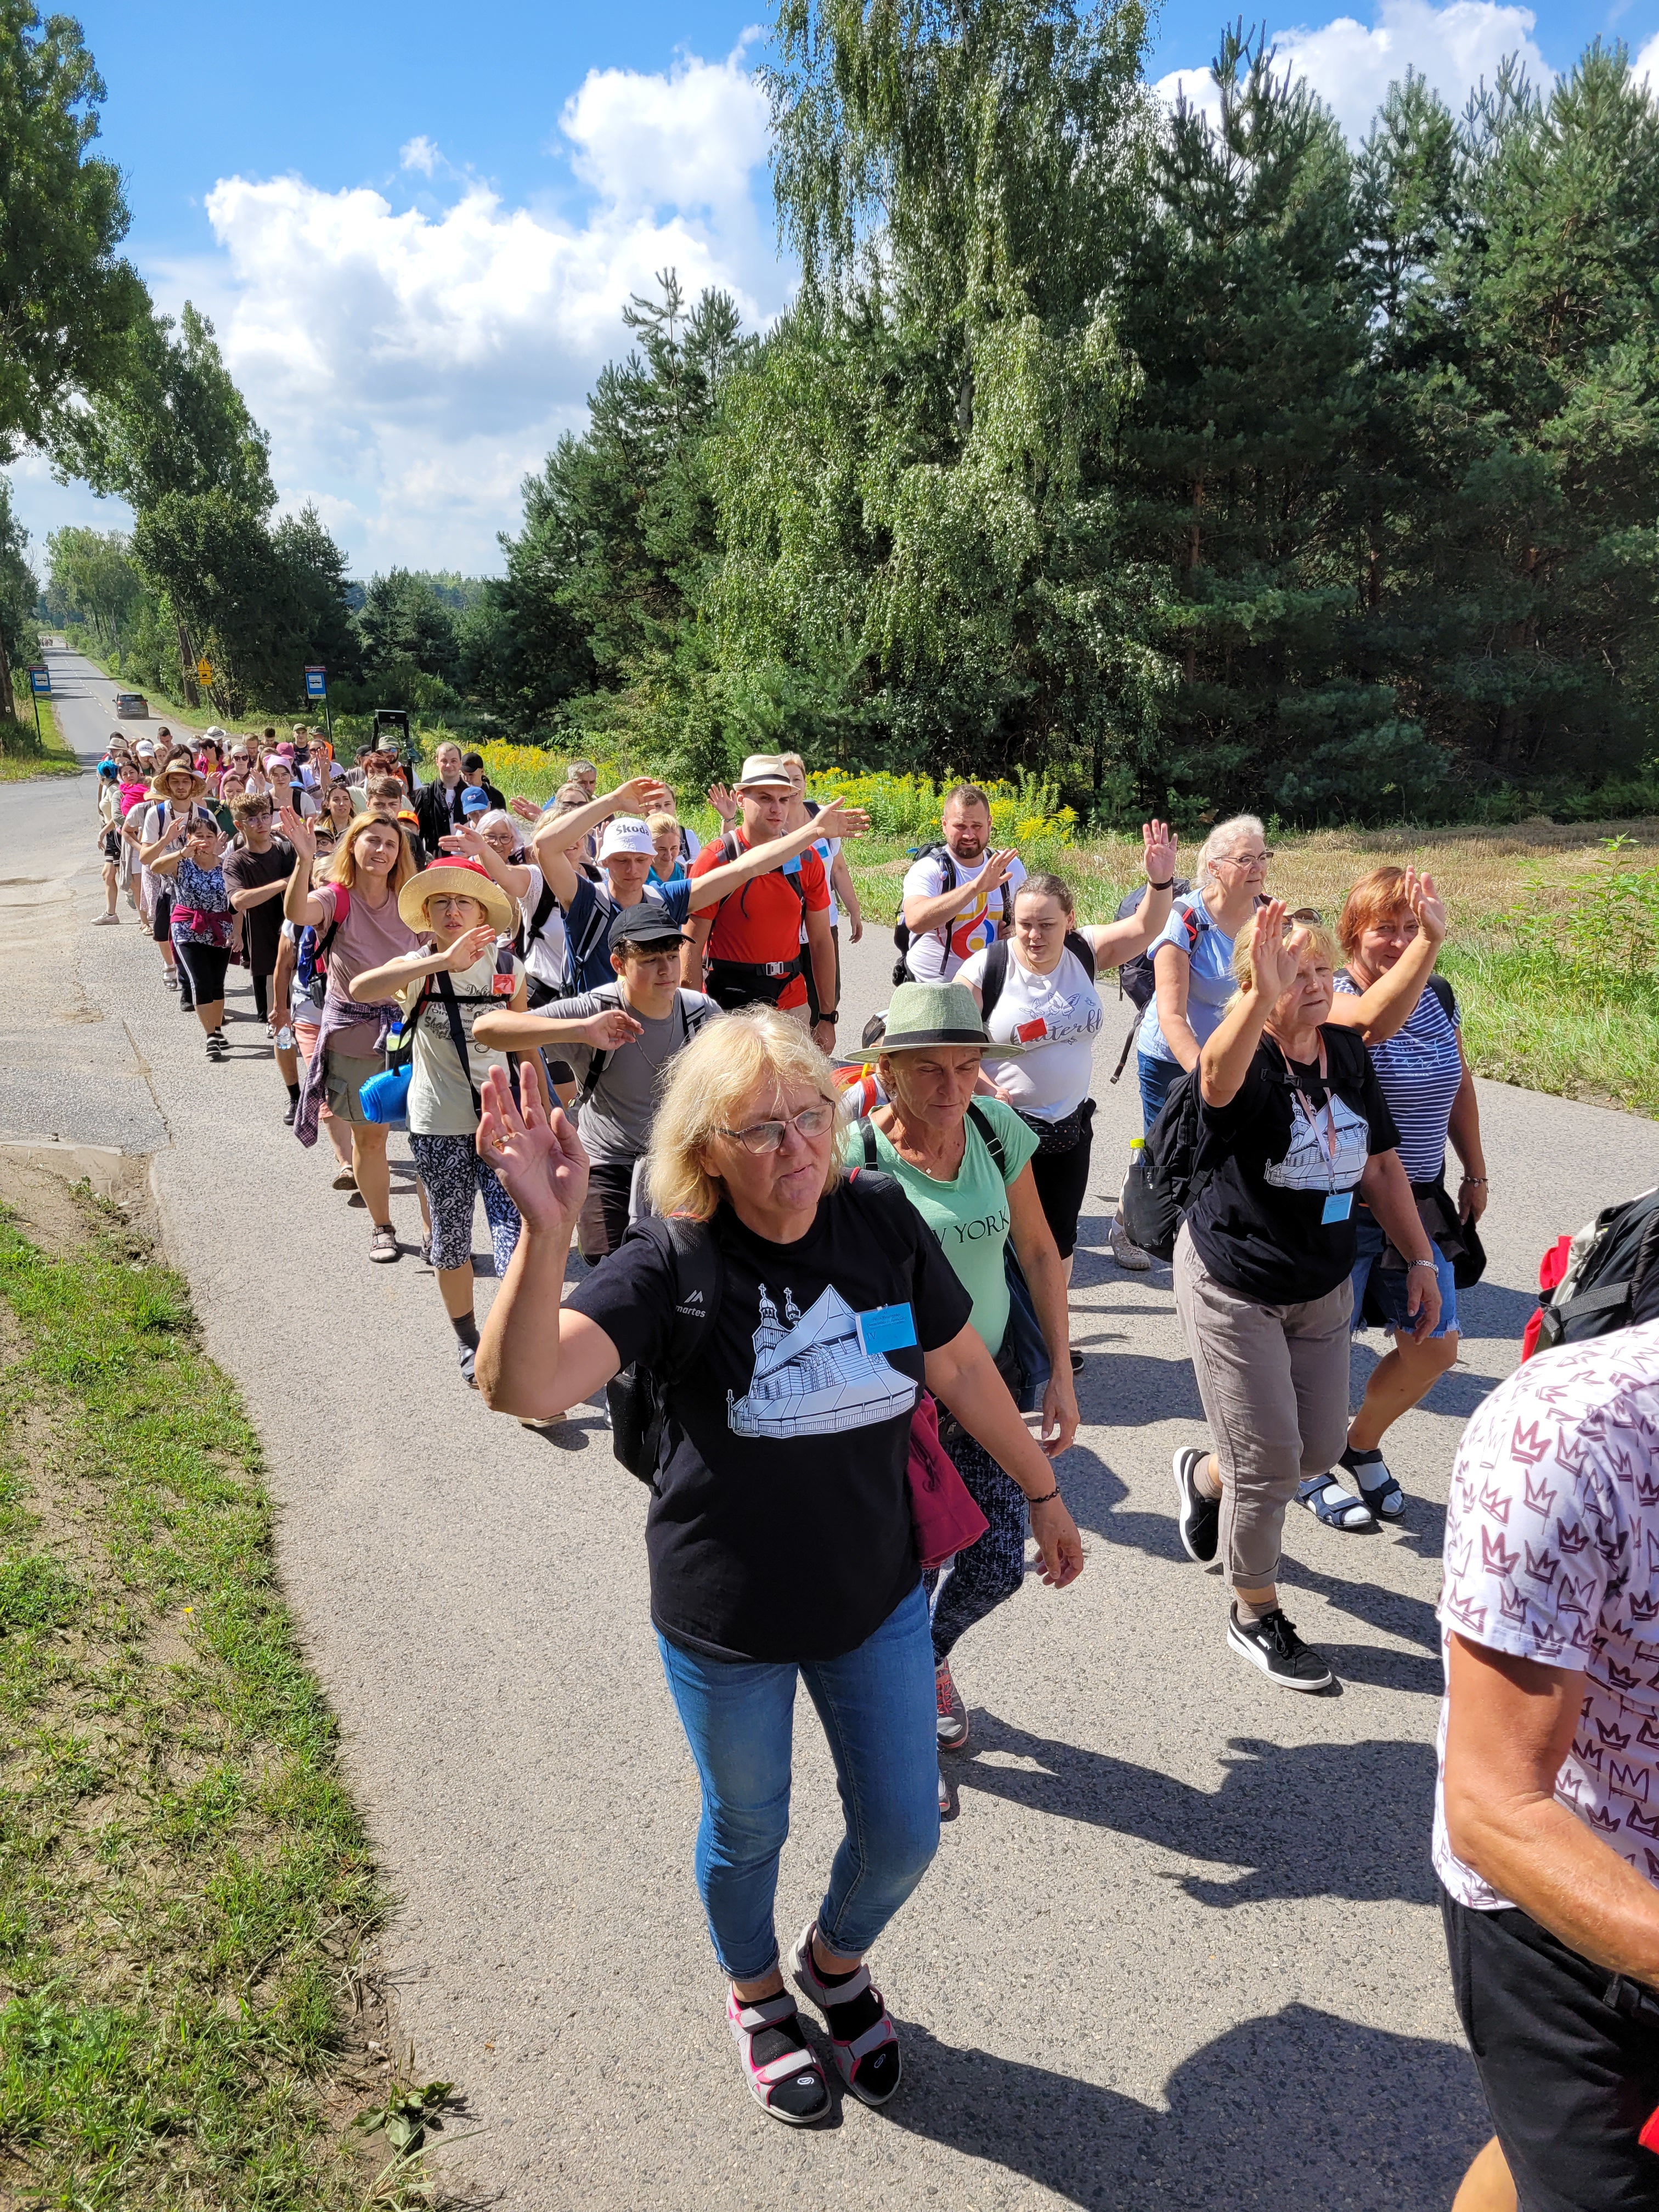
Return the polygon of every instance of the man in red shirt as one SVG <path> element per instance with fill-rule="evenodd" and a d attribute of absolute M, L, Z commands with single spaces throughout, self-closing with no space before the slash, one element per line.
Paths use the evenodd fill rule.
<path fill-rule="evenodd" d="M 830 894 L 821 859 L 810 848 L 779 868 L 757 877 L 710 909 L 691 915 L 681 977 L 685 988 L 703 989 L 727 1012 L 756 1003 L 772 1004 L 807 1023 L 807 994 L 801 965 L 803 951 L 811 962 L 821 1017 L 812 1026 L 813 1038 L 826 1053 L 835 1048 L 836 1019 L 835 954 L 829 919 Z M 751 848 L 784 836 L 795 787 L 788 768 L 779 757 L 757 755 L 747 758 L 737 787 L 740 825 L 704 848 L 690 872 L 694 880 Z M 804 949 L 799 939 L 803 921 L 807 933 Z"/>

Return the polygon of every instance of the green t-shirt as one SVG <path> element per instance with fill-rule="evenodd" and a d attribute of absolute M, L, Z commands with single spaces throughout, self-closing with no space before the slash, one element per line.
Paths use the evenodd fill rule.
<path fill-rule="evenodd" d="M 878 1127 L 874 1131 L 879 1169 L 895 1177 L 939 1240 L 952 1267 L 973 1302 L 972 1322 L 994 1358 L 1000 1348 L 1009 1316 L 1009 1297 L 1003 1264 L 1011 1222 L 1006 1185 L 1017 1179 L 1037 1149 L 1038 1139 L 1011 1107 L 989 1097 L 979 1097 L 973 1104 L 994 1126 L 1004 1149 L 1006 1173 L 1000 1176 L 970 1115 L 966 1125 L 964 1154 L 954 1180 L 938 1181 L 901 1158 Z M 863 1159 L 862 1139 L 855 1127 L 848 1131 L 847 1156 L 855 1165 Z"/>

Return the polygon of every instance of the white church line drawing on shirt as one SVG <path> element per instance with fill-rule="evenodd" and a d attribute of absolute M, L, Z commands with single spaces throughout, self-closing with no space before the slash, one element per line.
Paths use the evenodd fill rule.
<path fill-rule="evenodd" d="M 754 1333 L 755 1362 L 749 1393 L 740 1401 L 727 1391 L 728 1425 L 738 1435 L 776 1437 L 827 1433 L 876 1423 L 910 1410 L 915 1402 L 916 1383 L 879 1355 L 866 1352 L 859 1343 L 854 1311 L 833 1287 L 827 1287 L 803 1317 L 786 1288 L 783 1321 L 762 1283 L 759 1291 L 760 1325 Z"/>

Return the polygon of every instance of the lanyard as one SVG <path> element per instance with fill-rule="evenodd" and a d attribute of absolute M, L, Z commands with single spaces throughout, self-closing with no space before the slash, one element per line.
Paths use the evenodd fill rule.
<path fill-rule="evenodd" d="M 1321 1079 L 1326 1085 L 1326 1101 L 1322 1110 L 1324 1121 L 1323 1140 L 1328 1159 L 1328 1180 L 1331 1194 L 1335 1194 L 1334 1174 L 1337 1139 L 1328 1075 L 1327 1053 L 1322 1035 L 1319 1042 L 1319 1072 Z M 1321 1134 L 1320 1122 L 1310 1103 L 1296 1080 L 1288 1056 L 1280 1047 L 1293 1093 L 1311 1130 L 1317 1139 Z"/>

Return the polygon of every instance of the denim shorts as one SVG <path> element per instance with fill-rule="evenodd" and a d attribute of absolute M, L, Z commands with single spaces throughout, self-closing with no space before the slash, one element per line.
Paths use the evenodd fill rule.
<path fill-rule="evenodd" d="M 1357 1334 L 1365 1326 L 1363 1311 L 1368 1281 L 1373 1281 L 1378 1299 L 1386 1317 L 1383 1325 L 1388 1332 L 1411 1332 L 1407 1306 L 1410 1274 L 1407 1270 L 1384 1268 L 1379 1264 L 1388 1240 L 1369 1208 L 1361 1204 L 1356 1209 L 1357 1259 L 1352 1277 L 1353 1293 L 1352 1331 Z M 1431 1336 L 1443 1337 L 1457 1328 L 1455 1283 L 1452 1262 L 1432 1243 L 1441 1298 L 1441 1314 Z"/>

